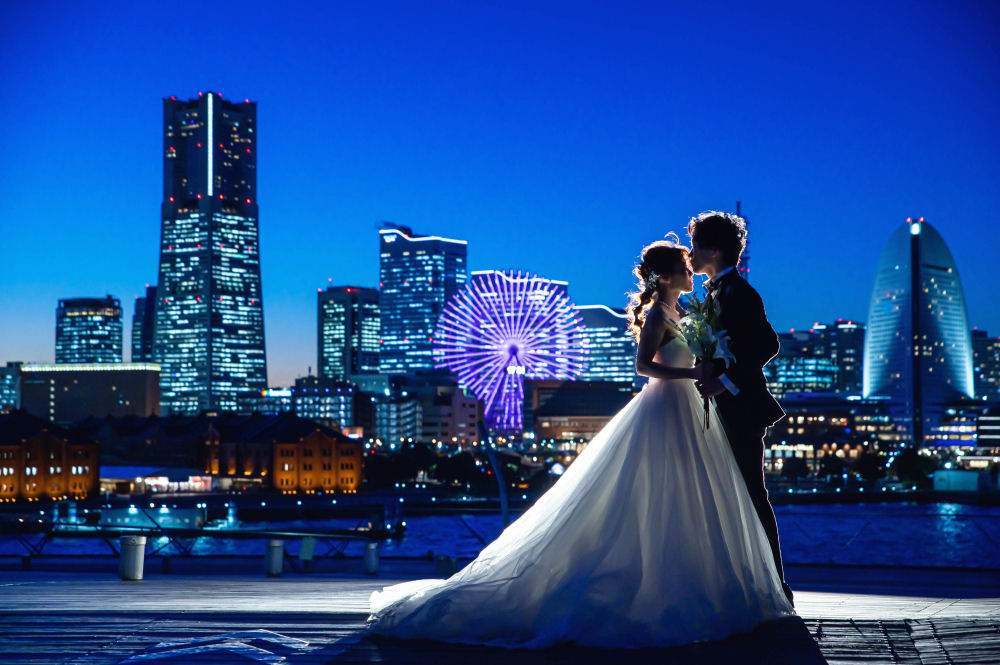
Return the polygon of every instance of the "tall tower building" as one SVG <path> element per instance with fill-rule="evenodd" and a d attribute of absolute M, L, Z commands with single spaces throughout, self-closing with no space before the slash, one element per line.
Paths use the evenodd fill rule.
<path fill-rule="evenodd" d="M 627 315 L 623 309 L 613 309 L 603 305 L 587 305 L 574 307 L 582 316 L 585 328 L 583 332 L 587 349 L 587 369 L 578 380 L 585 381 L 609 381 L 619 383 L 638 390 L 647 379 L 638 375 L 635 368 L 636 354 L 636 342 L 627 327 Z"/>
<path fill-rule="evenodd" d="M 381 349 L 380 354 L 380 372 L 387 374 L 405 374 L 420 370 L 433 370 L 432 339 L 434 329 L 445 303 L 464 286 L 467 280 L 467 241 L 420 235 L 405 227 L 397 226 L 380 230 Z"/>
<path fill-rule="evenodd" d="M 322 378 L 344 381 L 351 375 L 379 373 L 379 339 L 380 331 L 379 294 L 378 289 L 349 286 L 332 286 L 318 292 L 317 339 L 318 376 Z"/>
<path fill-rule="evenodd" d="M 983 330 L 974 329 L 970 332 L 973 348 L 973 356 L 975 391 L 976 398 L 983 400 L 1000 400 L 1000 337 L 992 337 Z"/>
<path fill-rule="evenodd" d="M 880 256 L 870 306 L 864 348 L 864 396 L 888 396 L 895 419 L 906 428 L 915 445 L 922 446 L 927 433 L 940 423 L 945 403 L 974 396 L 971 338 L 964 297 L 956 265 L 942 237 L 930 224 L 920 219 L 909 219 L 894 232 Z"/>
<path fill-rule="evenodd" d="M 121 363 L 123 343 L 122 311 L 119 299 L 109 296 L 102 298 L 75 298 L 59 300 L 56 315 L 56 332 L 55 355 L 56 363 Z"/>
<path fill-rule="evenodd" d="M 236 409 L 236 394 L 242 391 L 266 389 L 266 358 L 260 272 L 256 164 L 256 102 L 228 102 L 215 92 L 207 92 L 187 101 L 163 99 L 164 177 L 159 275 L 156 303 L 153 357 L 161 366 L 161 410 L 164 414 Z"/>
<path fill-rule="evenodd" d="M 156 293 L 158 288 L 154 285 L 147 285 L 145 295 L 136 297 L 131 332 L 131 361 L 135 363 L 152 361 L 153 353 L 153 336 L 155 321 Z"/>

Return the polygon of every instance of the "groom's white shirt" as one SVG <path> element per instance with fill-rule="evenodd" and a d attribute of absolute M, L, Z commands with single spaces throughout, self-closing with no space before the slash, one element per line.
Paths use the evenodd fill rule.
<path fill-rule="evenodd" d="M 731 394 L 736 395 L 741 391 L 723 372 L 718 378 L 723 385 Z M 734 270 L 734 266 L 729 266 L 715 274 L 712 279 L 713 282 L 717 282 L 723 277 Z"/>

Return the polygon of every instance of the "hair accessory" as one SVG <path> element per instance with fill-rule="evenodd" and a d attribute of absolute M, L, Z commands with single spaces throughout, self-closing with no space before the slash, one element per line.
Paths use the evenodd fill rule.
<path fill-rule="evenodd" d="M 660 277 L 658 273 L 654 271 L 650 271 L 644 282 L 645 288 L 647 290 L 657 290 Z"/>

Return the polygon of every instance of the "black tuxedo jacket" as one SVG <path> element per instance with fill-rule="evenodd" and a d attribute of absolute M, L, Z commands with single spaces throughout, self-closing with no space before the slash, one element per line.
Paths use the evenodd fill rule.
<path fill-rule="evenodd" d="M 720 305 L 720 326 L 728 332 L 731 350 L 735 358 L 727 368 L 721 359 L 714 362 L 715 375 L 723 374 L 740 390 L 736 396 L 727 390 L 715 397 L 720 415 L 729 427 L 743 428 L 752 427 L 758 428 L 771 426 L 786 414 L 767 389 L 763 368 L 779 351 L 779 339 L 767 319 L 763 303 L 758 293 L 734 269 L 722 277 L 713 299 Z"/>

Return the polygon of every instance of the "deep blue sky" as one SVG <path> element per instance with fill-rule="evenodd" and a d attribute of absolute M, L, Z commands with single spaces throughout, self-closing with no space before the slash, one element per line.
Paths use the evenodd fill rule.
<path fill-rule="evenodd" d="M 573 301 L 621 306 L 631 285 L 630 270 L 640 248 L 706 208 L 732 209 L 739 198 L 751 222 L 752 278 L 779 330 L 843 317 L 865 320 L 877 256 L 896 225 L 911 215 L 924 216 L 941 232 L 956 258 L 969 304 L 970 323 L 1000 335 L 996 260 L 1000 188 L 1000 10 L 995 2 L 793 2 L 748 9 L 744 3 L 450 2 L 219 3 L 47 2 L 6 3 L 0 13 L 0 360 L 52 361 L 55 309 L 59 297 L 113 294 L 124 300 L 128 331 L 134 297 L 157 278 L 161 176 L 161 97 L 192 97 L 208 89 L 259 102 L 259 194 L 266 329 L 271 383 L 285 384 L 315 365 L 316 288 L 328 283 L 377 284 L 379 219 L 407 224 L 419 231 L 467 239 L 472 269 L 515 268 L 569 281 Z"/>

